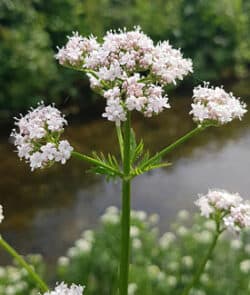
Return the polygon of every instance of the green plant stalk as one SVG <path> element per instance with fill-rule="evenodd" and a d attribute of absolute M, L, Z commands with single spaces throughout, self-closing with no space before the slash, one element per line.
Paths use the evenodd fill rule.
<path fill-rule="evenodd" d="M 116 169 L 104 163 L 93 158 L 80 153 L 75 151 L 72 151 L 71 155 L 78 159 L 79 159 L 88 163 L 92 164 L 96 166 L 98 166 L 109 169 L 111 171 L 116 175 L 119 175 L 121 178 L 123 175 L 123 173 L 122 173 Z"/>
<path fill-rule="evenodd" d="M 211 256 L 217 243 L 219 237 L 222 232 L 219 229 L 217 224 L 217 230 L 212 242 L 206 255 L 202 261 L 198 269 L 191 282 L 186 287 L 182 293 L 180 294 L 183 295 L 188 295 L 191 290 L 198 282 L 199 281 L 202 274 L 203 273 L 207 262 Z"/>
<path fill-rule="evenodd" d="M 6 251 L 27 271 L 29 275 L 37 285 L 42 292 L 45 292 L 49 290 L 48 286 L 46 284 L 34 270 L 11 246 L 4 240 L 2 236 L 0 236 L 0 246 Z"/>
<path fill-rule="evenodd" d="M 123 148 L 124 148 L 123 138 L 121 130 L 121 127 L 120 126 L 116 126 L 116 131 L 119 144 L 120 151 L 122 162 L 123 160 L 124 152 Z"/>
<path fill-rule="evenodd" d="M 130 127 L 131 123 L 131 116 L 128 111 L 128 117 L 124 124 L 124 136 L 123 159 L 123 171 L 124 177 L 122 181 L 122 201 L 121 224 L 121 245 L 120 264 L 119 277 L 120 275 L 119 282 L 119 295 L 128 295 L 128 282 L 129 270 L 130 236 L 130 202 L 131 180 L 129 179 L 130 169 L 130 143 L 131 131 Z"/>
<path fill-rule="evenodd" d="M 160 159 L 167 154 L 189 139 L 196 135 L 207 128 L 208 127 L 212 125 L 200 125 L 195 128 L 177 140 L 173 143 L 166 147 L 162 150 L 159 152 L 158 152 L 146 162 L 144 164 L 141 168 L 143 169 L 144 168 Z"/>

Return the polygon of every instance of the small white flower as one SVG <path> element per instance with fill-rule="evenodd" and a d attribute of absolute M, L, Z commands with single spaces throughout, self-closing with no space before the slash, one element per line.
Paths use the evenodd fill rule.
<path fill-rule="evenodd" d="M 145 221 L 147 217 L 147 213 L 143 211 L 132 211 L 131 213 L 131 217 L 132 217 L 141 221 Z"/>
<path fill-rule="evenodd" d="M 79 249 L 81 253 L 89 253 L 91 251 L 92 247 L 92 246 L 91 242 L 88 241 L 84 239 L 80 239 L 75 242 L 77 243 L 75 243 L 77 248 Z"/>
<path fill-rule="evenodd" d="M 133 226 L 133 224 L 130 228 L 130 236 L 131 238 L 138 237 L 140 233 L 140 229 L 136 226 Z"/>
<path fill-rule="evenodd" d="M 208 218 L 210 215 L 210 214 L 214 212 L 214 208 L 209 204 L 209 201 L 206 196 L 201 196 L 195 203 L 195 205 L 199 207 L 201 211 L 201 215 Z"/>
<path fill-rule="evenodd" d="M 76 247 L 72 247 L 68 249 L 67 254 L 70 258 L 74 258 L 78 256 L 79 255 L 80 255 L 79 249 Z"/>
<path fill-rule="evenodd" d="M 112 224 L 114 225 L 119 223 L 120 221 L 120 217 L 115 213 L 105 213 L 105 214 L 101 216 L 101 221 L 105 224 Z"/>
<path fill-rule="evenodd" d="M 122 121 L 126 121 L 126 112 L 123 107 L 119 98 L 115 98 L 114 100 L 113 98 L 107 100 L 107 105 L 105 109 L 105 111 L 102 115 L 102 116 L 107 118 L 110 122 L 111 121 L 115 122 L 117 126 L 121 126 L 120 125 Z"/>
<path fill-rule="evenodd" d="M 58 284 L 53 291 L 49 291 L 43 294 L 46 295 L 82 295 L 85 287 L 78 285 L 72 284 L 72 285 L 68 287 L 65 283 L 61 282 L 63 283 Z"/>
<path fill-rule="evenodd" d="M 233 239 L 230 244 L 230 245 L 232 249 L 237 250 L 241 249 L 243 245 L 242 246 L 242 241 L 239 239 Z"/>
<path fill-rule="evenodd" d="M 149 217 L 149 221 L 151 225 L 156 225 L 159 221 L 160 218 L 158 214 L 151 214 Z"/>
<path fill-rule="evenodd" d="M 3 221 L 4 217 L 3 212 L 3 208 L 1 204 L 0 205 L 0 223 Z"/>
<path fill-rule="evenodd" d="M 193 266 L 193 258 L 190 256 L 183 256 L 182 258 L 182 262 L 184 266 L 188 268 L 192 268 Z"/>
<path fill-rule="evenodd" d="M 166 249 L 169 248 L 170 245 L 176 240 L 176 236 L 171 232 L 167 232 L 160 238 L 159 242 L 160 246 L 162 249 Z"/>
<path fill-rule="evenodd" d="M 207 285 L 209 283 L 210 279 L 208 274 L 207 273 L 203 273 L 201 276 L 200 280 L 202 284 Z"/>
<path fill-rule="evenodd" d="M 132 239 L 132 247 L 135 249 L 140 249 L 142 247 L 142 243 L 140 239 L 136 238 L 134 239 Z"/>
<path fill-rule="evenodd" d="M 240 268 L 241 272 L 246 274 L 250 273 L 250 261 L 248 258 L 247 260 L 243 260 L 240 264 Z"/>
<path fill-rule="evenodd" d="M 189 216 L 190 218 L 190 213 L 186 210 L 180 210 L 177 215 L 178 219 L 182 221 L 184 221 L 188 220 Z"/>
<path fill-rule="evenodd" d="M 177 284 L 177 278 L 174 276 L 170 276 L 172 275 L 166 277 L 166 279 L 167 285 L 171 287 L 175 287 Z"/>
<path fill-rule="evenodd" d="M 94 232 L 91 230 L 86 230 L 82 233 L 82 237 L 88 241 L 91 242 L 95 241 L 94 240 Z"/>
<path fill-rule="evenodd" d="M 158 266 L 156 265 L 149 265 L 147 268 L 148 274 L 149 274 L 151 278 L 157 278 L 160 272 L 161 272 Z"/>
<path fill-rule="evenodd" d="M 70 261 L 68 257 L 64 256 L 60 257 L 59 257 L 58 261 L 58 265 L 62 267 L 64 267 L 68 266 Z"/>
<path fill-rule="evenodd" d="M 185 226 L 181 226 L 179 227 L 178 227 L 176 232 L 179 236 L 183 237 L 187 235 L 188 234 L 188 230 Z"/>
<path fill-rule="evenodd" d="M 136 283 L 129 283 L 128 288 L 128 295 L 132 295 L 136 294 L 136 292 L 138 288 Z"/>

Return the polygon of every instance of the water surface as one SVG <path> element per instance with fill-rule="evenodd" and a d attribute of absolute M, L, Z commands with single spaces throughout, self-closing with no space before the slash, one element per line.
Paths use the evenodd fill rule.
<path fill-rule="evenodd" d="M 19 161 L 8 140 L 7 136 L 2 136 L 0 143 L 0 203 L 4 205 L 6 219 L 1 226 L 1 232 L 16 248 L 24 253 L 42 253 L 49 262 L 53 262 L 58 256 L 62 255 L 78 236 L 83 229 L 95 227 L 98 223 L 98 218 L 104 211 L 106 207 L 111 205 L 120 206 L 120 183 L 105 182 L 103 177 L 92 175 L 86 172 L 88 166 L 73 159 L 64 166 L 56 165 L 49 169 L 32 173 L 26 164 Z M 161 230 L 166 230 L 178 211 L 185 208 L 191 211 L 195 210 L 193 202 L 198 193 L 206 192 L 208 188 L 225 188 L 233 192 L 237 192 L 250 199 L 249 189 L 250 145 L 250 114 L 247 114 L 242 122 L 236 122 L 220 128 L 211 128 L 185 144 L 166 158 L 174 164 L 170 167 L 156 170 L 139 177 L 133 182 L 132 207 L 152 213 L 158 213 L 160 217 L 160 224 Z M 166 111 L 158 117 L 146 120 L 140 117 L 134 118 L 134 126 L 139 137 L 144 138 L 145 144 L 151 151 L 159 150 L 190 130 L 195 127 L 188 113 L 190 109 L 190 100 L 185 97 L 172 100 L 172 109 Z M 118 152 L 114 127 L 112 123 L 101 119 L 86 123 L 73 123 L 67 129 L 66 136 L 76 149 L 85 153 L 89 153 L 93 150 L 105 152 Z M 7 255 L 0 250 L 0 258 L 2 264 L 8 261 Z M 242 87 L 237 88 L 239 94 Z M 246 97 L 246 87 L 243 93 Z"/>

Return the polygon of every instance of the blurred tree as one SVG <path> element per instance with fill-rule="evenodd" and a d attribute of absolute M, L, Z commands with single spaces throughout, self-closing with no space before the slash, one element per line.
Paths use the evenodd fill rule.
<path fill-rule="evenodd" d="M 63 104 L 67 101 L 73 99 L 82 106 L 87 107 L 96 97 L 89 91 L 87 79 L 83 79 L 83 75 L 60 67 L 53 57 L 57 45 L 62 46 L 66 41 L 66 36 L 76 30 L 85 35 L 94 34 L 100 37 L 109 29 L 123 27 L 131 28 L 135 25 L 140 25 L 144 31 L 152 37 L 154 41 L 168 39 L 177 47 L 181 47 L 186 57 L 191 57 L 194 62 L 194 82 L 206 79 L 213 80 L 230 77 L 243 77 L 247 75 L 250 63 L 250 40 L 249 36 L 250 18 L 250 0 L 209 0 L 177 0 L 173 1 L 157 0 L 67 0 L 0 0 L 0 109 L 20 110 L 34 104 L 43 97 Z"/>

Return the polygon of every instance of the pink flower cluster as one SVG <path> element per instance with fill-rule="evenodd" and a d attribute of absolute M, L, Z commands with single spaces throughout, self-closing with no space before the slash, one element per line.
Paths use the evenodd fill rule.
<path fill-rule="evenodd" d="M 17 148 L 18 155 L 21 159 L 25 159 L 30 165 L 32 170 L 39 168 L 43 168 L 51 165 L 55 162 L 60 162 L 64 165 L 70 157 L 73 149 L 70 145 L 68 141 L 59 139 L 64 130 L 64 127 L 67 123 L 60 111 L 53 106 L 46 106 L 42 103 L 35 109 L 31 109 L 28 114 L 18 119 L 16 117 L 16 123 L 17 129 L 13 129 L 11 136 L 14 136 L 14 143 Z"/>
<path fill-rule="evenodd" d="M 185 59 L 179 49 L 174 49 L 167 41 L 154 45 L 152 40 L 139 29 L 141 28 L 136 28 L 132 31 L 121 30 L 117 32 L 109 31 L 104 37 L 102 42 L 98 44 L 94 37 L 86 38 L 81 37 L 78 33 L 74 33 L 72 37 L 69 37 L 68 43 L 57 52 L 56 57 L 62 65 L 74 67 L 79 70 L 85 70 L 88 74 L 92 88 L 103 94 L 107 101 L 107 105 L 103 116 L 119 125 L 121 121 L 125 121 L 127 112 L 134 110 L 141 112 L 148 117 L 159 113 L 169 107 L 168 100 L 163 87 L 182 79 L 186 75 L 192 71 L 192 63 L 190 59 Z"/>
<path fill-rule="evenodd" d="M 209 218 L 216 219 L 219 213 L 219 216 L 223 222 L 224 226 L 228 229 L 233 231 L 238 232 L 242 229 L 250 226 L 250 204 L 243 200 L 239 194 L 237 193 L 232 194 L 224 190 L 209 190 L 206 195 L 201 195 L 195 203 L 201 210 L 201 215 Z"/>
<path fill-rule="evenodd" d="M 93 50 L 97 49 L 99 45 L 94 37 L 86 38 L 84 38 L 77 33 L 79 32 L 73 32 L 73 35 L 70 37 L 68 37 L 68 42 L 65 47 L 61 48 L 56 55 L 56 59 L 58 59 L 60 63 L 61 64 L 65 65 L 66 64 L 73 66 L 79 65 L 83 62 L 84 58 L 83 54 L 91 52 Z"/>
<path fill-rule="evenodd" d="M 238 98 L 234 97 L 232 93 L 228 93 L 221 87 L 209 87 L 209 83 L 205 82 L 203 86 L 200 85 L 194 89 L 193 94 L 193 98 L 192 109 L 190 114 L 192 114 L 195 121 L 199 123 L 203 123 L 207 121 L 211 121 L 220 124 L 225 124 L 231 121 L 236 118 L 241 119 L 246 112 L 246 104 L 242 102 Z"/>

